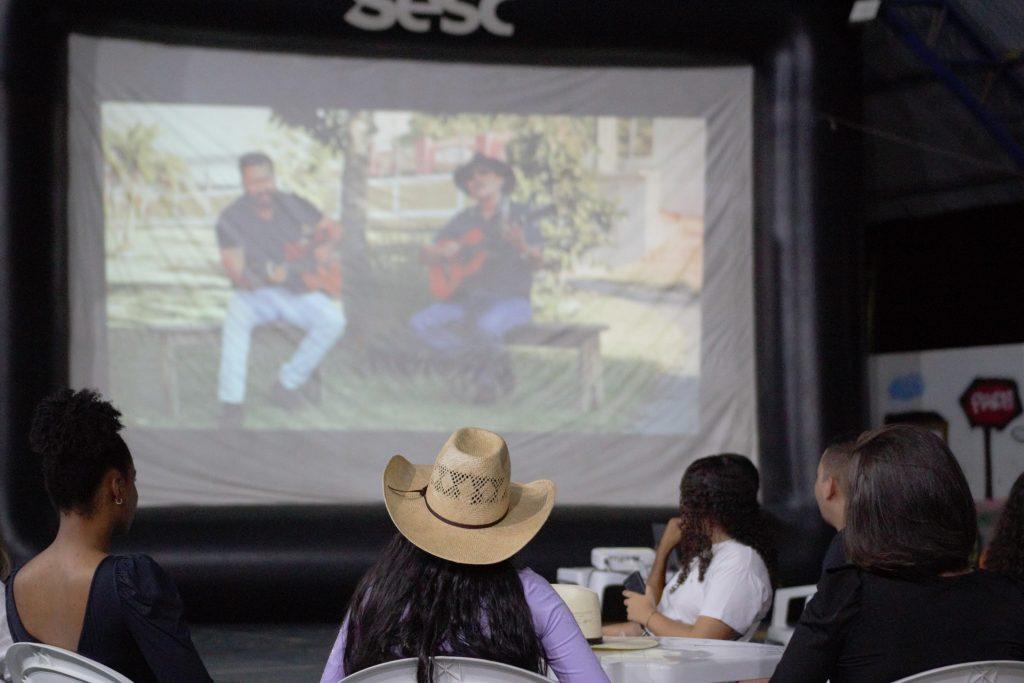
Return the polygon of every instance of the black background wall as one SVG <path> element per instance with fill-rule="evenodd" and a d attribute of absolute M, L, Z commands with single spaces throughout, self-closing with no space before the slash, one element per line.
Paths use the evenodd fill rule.
<path fill-rule="evenodd" d="M 1013 204 L 963 210 L 934 216 L 891 221 L 871 226 L 866 235 L 869 270 L 870 336 L 871 351 L 879 353 L 1024 342 L 1024 272 L 1024 232 L 1021 228 L 1024 206 Z"/>
<path fill-rule="evenodd" d="M 71 32 L 198 45 L 419 59 L 576 65 L 704 65 L 748 63 L 755 67 L 755 294 L 757 307 L 759 428 L 764 501 L 784 520 L 785 536 L 802 542 L 783 543 L 782 583 L 813 581 L 820 548 L 828 539 L 813 508 L 811 486 L 820 449 L 830 437 L 866 426 L 865 406 L 860 157 L 859 139 L 824 123 L 826 113 L 857 120 L 860 106 L 858 34 L 846 21 L 848 3 L 724 0 L 603 0 L 599 2 L 505 1 L 500 8 L 502 19 L 515 25 L 514 36 L 413 34 L 398 27 L 370 34 L 343 22 L 352 0 L 8 0 L 0 3 L 3 28 L 0 159 L 2 202 L 0 252 L 0 528 L 16 559 L 24 560 L 51 539 L 56 520 L 43 494 L 38 465 L 27 449 L 26 434 L 32 408 L 42 396 L 67 381 L 66 140 L 66 36 Z M 194 618 L 336 618 L 352 585 L 391 530 L 381 507 L 164 509 L 141 511 L 127 549 L 153 554 L 176 578 Z M 587 564 L 591 546 L 635 543 L 650 538 L 650 522 L 664 519 L 672 509 L 561 508 L 522 558 L 553 579 L 554 567 Z"/>

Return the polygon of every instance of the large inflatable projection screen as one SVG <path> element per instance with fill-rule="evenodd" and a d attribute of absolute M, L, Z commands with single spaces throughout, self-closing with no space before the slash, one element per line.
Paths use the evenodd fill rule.
<path fill-rule="evenodd" d="M 756 455 L 751 219 L 751 68 L 556 68 L 327 57 L 206 49 L 73 36 L 70 54 L 70 246 L 73 383 L 98 387 L 121 408 L 139 471 L 143 505 L 378 502 L 382 467 L 393 453 L 430 463 L 450 431 L 465 425 L 489 427 L 508 438 L 515 480 L 555 479 L 560 504 L 674 505 L 681 471 L 695 457 L 726 450 Z"/>

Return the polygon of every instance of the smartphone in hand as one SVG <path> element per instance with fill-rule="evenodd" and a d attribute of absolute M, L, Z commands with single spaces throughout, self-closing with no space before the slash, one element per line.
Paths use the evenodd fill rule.
<path fill-rule="evenodd" d="M 633 571 L 625 580 L 623 586 L 627 590 L 635 592 L 640 594 L 644 594 L 646 589 L 646 584 L 639 571 Z"/>

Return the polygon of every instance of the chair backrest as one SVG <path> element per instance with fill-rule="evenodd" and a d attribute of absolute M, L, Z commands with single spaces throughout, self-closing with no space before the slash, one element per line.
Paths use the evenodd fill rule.
<path fill-rule="evenodd" d="M 816 592 L 815 584 L 777 589 L 774 596 L 772 620 L 767 633 L 767 640 L 787 645 L 794 632 L 794 625 L 788 619 L 790 608 L 790 603 L 798 599 L 809 600 Z"/>
<path fill-rule="evenodd" d="M 506 664 L 470 658 L 438 656 L 434 658 L 434 683 L 550 683 L 549 678 Z M 377 665 L 350 675 L 343 679 L 347 683 L 408 683 L 416 680 L 417 659 L 403 659 Z"/>
<path fill-rule="evenodd" d="M 8 651 L 5 662 L 13 683 L 131 683 L 131 681 L 114 670 L 78 654 L 56 647 L 38 643 L 21 642 L 13 644 Z"/>
<path fill-rule="evenodd" d="M 1024 683 L 1024 662 L 1018 661 L 993 660 L 987 661 L 971 662 L 947 666 L 924 672 L 901 679 L 894 683 L 997 683 Z"/>

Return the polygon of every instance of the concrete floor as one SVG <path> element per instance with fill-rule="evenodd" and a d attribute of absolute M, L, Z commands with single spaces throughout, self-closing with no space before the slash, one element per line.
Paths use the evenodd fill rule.
<path fill-rule="evenodd" d="M 338 626 L 327 624 L 193 624 L 191 629 L 194 642 L 214 680 L 220 682 L 285 682 L 318 682 L 338 631 Z"/>

